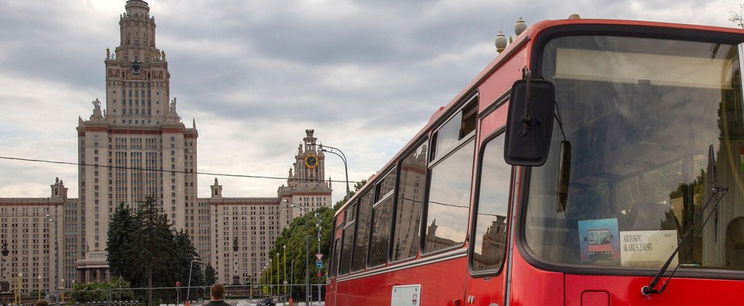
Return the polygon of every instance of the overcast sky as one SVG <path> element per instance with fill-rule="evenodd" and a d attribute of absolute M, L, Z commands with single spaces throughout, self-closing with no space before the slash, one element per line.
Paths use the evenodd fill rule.
<path fill-rule="evenodd" d="M 315 129 L 320 142 L 341 148 L 348 155 L 350 180 L 361 180 L 375 173 L 421 128 L 436 108 L 449 102 L 460 89 L 497 55 L 492 41 L 500 30 L 511 35 L 515 19 L 521 16 L 530 24 L 543 19 L 561 19 L 578 12 L 585 18 L 635 19 L 726 26 L 734 26 L 728 19 L 740 2 L 733 0 L 624 1 L 620 0 L 580 1 L 533 0 L 527 1 L 438 1 L 372 0 L 368 1 L 282 0 L 259 1 L 241 0 L 149 0 L 157 26 L 157 47 L 166 52 L 171 74 L 171 98 L 177 97 L 180 116 L 189 127 L 195 117 L 198 130 L 198 171 L 285 176 L 307 128 Z M 104 68 L 105 49 L 118 46 L 118 15 L 124 12 L 124 0 L 0 0 L 0 155 L 77 162 L 76 131 L 78 116 L 89 117 L 94 98 L 105 99 Z M 0 197 L 47 197 L 54 176 L 64 180 L 74 198 L 77 194 L 77 167 L 0 160 Z M 226 196 L 276 196 L 276 188 L 285 181 L 241 178 L 220 178 Z M 326 172 L 336 179 L 343 179 L 343 163 L 329 154 Z M 213 176 L 199 176 L 199 195 L 207 197 Z M 335 183 L 334 201 L 343 197 L 344 185 Z"/>

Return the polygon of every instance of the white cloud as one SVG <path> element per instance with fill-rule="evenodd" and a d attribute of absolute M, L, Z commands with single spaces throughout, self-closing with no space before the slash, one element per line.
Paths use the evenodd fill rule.
<path fill-rule="evenodd" d="M 343 149 L 349 159 L 350 180 L 366 179 L 381 168 L 424 125 L 436 108 L 445 104 L 496 55 L 492 41 L 499 29 L 509 34 L 516 18 L 522 15 L 530 24 L 544 18 L 563 18 L 578 11 L 585 18 L 649 19 L 659 21 L 733 26 L 727 19 L 739 3 L 733 0 L 695 1 L 567 1 L 556 7 L 555 1 L 372 1 L 316 0 L 290 1 L 196 0 L 162 0 L 149 2 L 157 24 L 158 46 L 168 54 L 171 75 L 171 97 L 179 96 L 179 112 L 188 126 L 195 117 L 200 134 L 198 157 L 199 169 L 205 171 L 278 176 L 285 176 L 306 128 L 314 128 L 320 141 Z M 123 0 L 49 1 L 0 0 L 0 155 L 8 155 L 76 161 L 76 135 L 77 115 L 89 116 L 92 98 L 104 98 L 103 66 L 104 48 L 118 45 L 118 17 L 125 5 Z M 48 184 L 57 176 L 65 180 L 72 196 L 77 196 L 77 167 L 0 161 L 0 197 L 48 196 Z M 272 196 L 284 181 L 220 177 L 227 196 Z M 343 166 L 336 157 L 328 155 L 327 174 L 340 181 L 344 178 Z M 213 177 L 200 176 L 199 195 L 206 196 Z M 344 184 L 334 184 L 334 199 L 343 197 Z"/>

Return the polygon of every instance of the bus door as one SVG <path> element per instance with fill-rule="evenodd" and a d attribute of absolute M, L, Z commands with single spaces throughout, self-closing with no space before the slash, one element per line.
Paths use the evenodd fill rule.
<path fill-rule="evenodd" d="M 503 104 L 482 117 L 480 122 L 479 147 L 477 155 L 476 178 L 473 196 L 473 210 L 471 217 L 470 239 L 468 254 L 468 266 L 469 276 L 465 290 L 464 305 L 504 305 L 506 251 L 508 243 L 508 216 L 512 175 L 512 167 L 505 163 L 503 155 L 504 137 L 503 131 L 506 120 L 506 111 L 508 102 Z"/>

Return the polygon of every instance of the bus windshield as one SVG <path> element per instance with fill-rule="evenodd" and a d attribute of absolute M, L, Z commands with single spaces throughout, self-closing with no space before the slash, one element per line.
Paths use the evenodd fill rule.
<path fill-rule="evenodd" d="M 540 75 L 556 85 L 557 114 L 562 121 L 563 131 L 555 123 L 548 160 L 542 167 L 532 167 L 529 177 L 527 206 L 523 227 L 527 246 L 538 259 L 552 264 L 620 268 L 659 268 L 681 242 L 680 251 L 672 263 L 683 268 L 705 268 L 744 270 L 744 128 L 744 107 L 740 73 L 739 46 L 717 43 L 611 36 L 568 36 L 554 39 L 544 47 Z M 560 142 L 565 138 L 572 146 L 570 175 L 566 202 L 558 202 Z M 711 206 L 702 210 L 716 187 L 728 187 L 728 193 L 720 202 L 716 211 Z M 693 234 L 682 243 L 681 237 L 689 228 Z M 703 218 L 712 213 L 711 220 L 703 227 Z"/>

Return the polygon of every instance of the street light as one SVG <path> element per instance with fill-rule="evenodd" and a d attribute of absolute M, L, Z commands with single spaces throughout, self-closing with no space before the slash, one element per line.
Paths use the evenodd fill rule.
<path fill-rule="evenodd" d="M 283 276 L 284 294 L 286 297 L 287 293 L 287 283 L 286 264 L 286 245 L 283 245 L 283 266 L 282 264 Z"/>
<path fill-rule="evenodd" d="M 281 274 L 279 268 L 280 262 L 281 262 L 279 258 L 279 252 L 276 252 L 276 259 L 275 264 L 276 262 L 277 281 L 277 300 L 281 300 L 280 283 L 279 279 L 281 278 Z"/>
<path fill-rule="evenodd" d="M 314 215 L 316 219 L 317 245 L 317 251 L 316 256 L 317 260 L 321 260 L 319 257 L 321 253 L 320 249 L 321 231 L 322 228 L 320 224 L 319 213 L 317 212 L 316 211 Z M 321 301 L 321 286 L 320 282 L 321 278 L 320 266 L 315 265 L 317 269 L 318 285 L 318 302 L 320 305 Z"/>
<path fill-rule="evenodd" d="M 192 277 L 193 265 L 194 261 L 197 261 L 198 263 L 198 259 L 192 259 L 190 263 L 190 267 L 188 283 L 188 287 L 187 292 L 186 301 L 188 301 L 190 296 L 191 279 Z"/>
<path fill-rule="evenodd" d="M 0 259 L 0 280 L 4 280 L 0 282 L 0 292 L 2 292 L 2 284 L 4 284 L 5 283 L 4 278 L 5 280 L 4 267 L 4 263 L 5 259 L 9 254 L 10 253 L 6 246 L 8 246 L 7 242 L 3 241 L 1 254 L 2 254 L 2 259 Z M 8 288 L 10 287 L 10 283 L 8 281 Z"/>
<path fill-rule="evenodd" d="M 22 292 L 21 290 L 22 286 L 22 279 L 23 273 L 18 273 L 17 278 L 17 283 L 15 293 L 15 302 L 16 304 L 20 304 L 22 300 L 21 296 Z"/>
<path fill-rule="evenodd" d="M 59 290 L 60 284 L 59 279 L 60 281 L 59 272 L 59 261 L 58 242 L 57 219 L 48 214 L 44 215 L 46 216 L 47 220 L 54 223 L 55 232 L 54 236 L 55 246 L 55 296 L 56 304 L 59 304 Z"/>
<path fill-rule="evenodd" d="M 37 289 L 38 299 L 36 300 L 41 300 L 41 275 L 40 273 L 37 277 L 38 286 Z"/>
<path fill-rule="evenodd" d="M 61 282 L 61 286 L 58 288 L 61 290 L 61 294 L 58 300 L 60 300 L 63 305 L 64 303 L 64 280 L 62 277 Z"/>
<path fill-rule="evenodd" d="M 348 176 L 348 170 L 347 159 L 344 153 L 339 149 L 335 147 L 321 144 L 320 143 L 319 147 L 322 152 L 327 152 L 336 155 L 341 158 L 344 164 L 346 188 L 346 195 L 345 199 L 348 200 L 350 197 L 350 192 Z M 326 150 L 325 148 L 329 148 L 331 150 Z"/>

